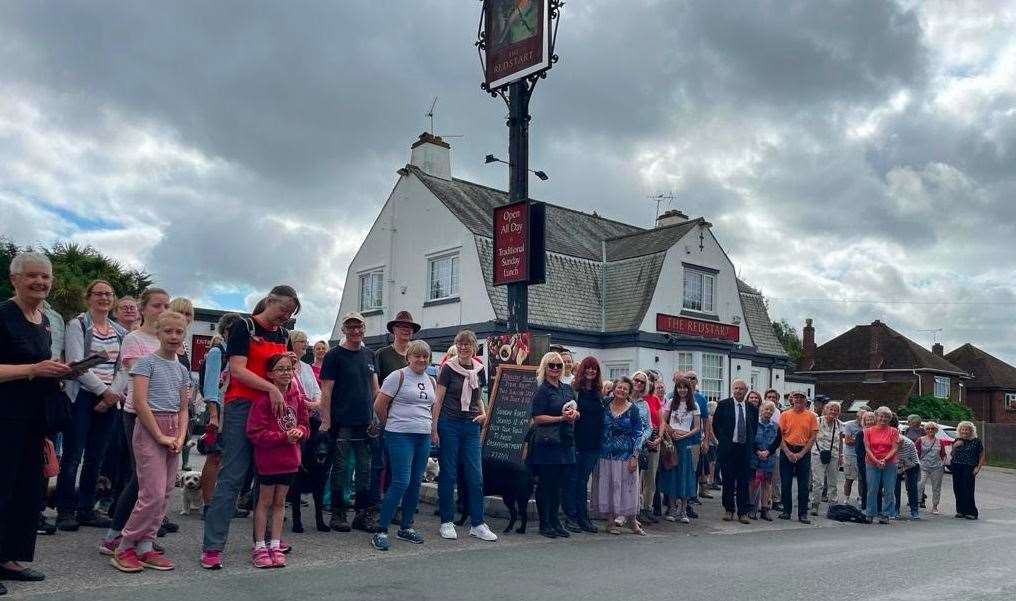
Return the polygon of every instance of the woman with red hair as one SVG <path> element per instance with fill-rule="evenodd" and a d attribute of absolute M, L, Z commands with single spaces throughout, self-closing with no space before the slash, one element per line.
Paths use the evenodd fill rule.
<path fill-rule="evenodd" d="M 565 487 L 562 503 L 566 517 L 565 528 L 574 532 L 584 531 L 590 533 L 597 533 L 597 528 L 590 522 L 588 514 L 588 483 L 593 470 L 597 464 L 602 446 L 604 422 L 604 406 L 601 394 L 603 384 L 600 365 L 596 359 L 590 356 L 583 359 L 573 372 L 574 378 L 572 386 L 577 396 L 578 409 L 580 416 L 574 425 L 576 454 L 575 468 L 571 472 L 572 477 Z"/>

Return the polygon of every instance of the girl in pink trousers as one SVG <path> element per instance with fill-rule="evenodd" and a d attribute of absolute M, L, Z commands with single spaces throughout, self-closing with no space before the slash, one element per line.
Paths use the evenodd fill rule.
<path fill-rule="evenodd" d="M 112 565 L 124 572 L 139 572 L 146 568 L 158 570 L 172 570 L 175 564 L 153 548 L 157 532 L 165 516 L 168 497 L 174 486 L 179 463 L 179 454 L 185 438 L 188 421 L 187 403 L 189 399 L 191 382 L 189 370 L 178 361 L 177 354 L 183 342 L 188 322 L 183 315 L 172 311 L 166 311 L 157 318 L 156 328 L 160 346 L 156 352 L 139 358 L 131 368 L 134 407 L 140 427 L 135 427 L 132 442 L 138 480 L 138 498 L 122 532 L 122 538 L 111 560 Z"/>

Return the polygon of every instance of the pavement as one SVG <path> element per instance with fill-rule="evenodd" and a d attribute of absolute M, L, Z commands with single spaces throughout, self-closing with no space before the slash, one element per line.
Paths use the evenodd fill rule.
<path fill-rule="evenodd" d="M 810 525 L 780 520 L 743 525 L 721 521 L 720 499 L 705 500 L 693 525 L 666 523 L 647 527 L 649 537 L 578 534 L 567 540 L 547 540 L 535 534 L 535 523 L 527 535 L 500 534 L 505 520 L 493 517 L 489 524 L 502 537 L 494 544 L 470 538 L 461 527 L 458 541 L 440 539 L 431 505 L 422 505 L 415 524 L 427 541 L 420 546 L 393 539 L 390 552 L 374 551 L 365 532 L 285 534 L 294 549 L 285 569 L 257 570 L 249 562 L 250 519 L 234 519 L 223 571 L 205 571 L 197 564 L 202 529 L 199 516 L 174 516 L 182 531 L 159 540 L 178 567 L 172 572 L 119 573 L 97 551 L 100 530 L 88 529 L 39 538 L 35 567 L 48 575 L 42 583 L 7 583 L 11 599 L 165 600 L 204 599 L 247 601 L 287 599 L 487 599 L 491 600 L 656 599 L 690 598 L 699 601 L 815 600 L 845 597 L 876 600 L 921 600 L 958 597 L 966 600 L 1016 600 L 1012 552 L 1016 547 L 1016 517 L 1010 513 L 1016 495 L 1016 471 L 988 467 L 979 476 L 977 496 L 982 518 L 976 522 L 952 518 L 951 480 L 943 483 L 943 515 L 883 525 L 842 524 L 819 517 Z"/>

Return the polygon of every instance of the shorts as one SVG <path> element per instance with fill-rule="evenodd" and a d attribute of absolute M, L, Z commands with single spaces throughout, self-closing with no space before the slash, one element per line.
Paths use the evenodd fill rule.
<path fill-rule="evenodd" d="M 851 452 L 843 454 L 843 466 L 844 478 L 848 480 L 858 480 L 858 468 L 856 456 L 851 448 Z"/>
<path fill-rule="evenodd" d="M 277 485 L 290 486 L 294 479 L 296 473 L 283 474 L 258 475 L 258 480 L 259 484 L 268 486 L 269 485 Z"/>

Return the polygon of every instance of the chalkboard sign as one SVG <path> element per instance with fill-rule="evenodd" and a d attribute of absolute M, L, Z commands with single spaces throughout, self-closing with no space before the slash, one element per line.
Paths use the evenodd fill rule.
<path fill-rule="evenodd" d="M 491 388 L 487 422 L 483 434 L 482 458 L 511 463 L 522 464 L 521 451 L 525 436 L 528 431 L 532 408 L 532 399 L 538 387 L 536 379 L 537 368 L 533 366 L 499 365 Z"/>

